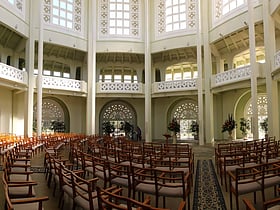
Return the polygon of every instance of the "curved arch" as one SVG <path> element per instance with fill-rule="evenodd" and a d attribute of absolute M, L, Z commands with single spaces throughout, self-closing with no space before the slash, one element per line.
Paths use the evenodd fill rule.
<path fill-rule="evenodd" d="M 167 124 L 174 118 L 179 122 L 180 126 L 180 140 L 184 140 L 192 138 L 192 133 L 190 130 L 190 126 L 192 122 L 193 121 L 197 121 L 198 117 L 198 102 L 192 99 L 182 99 L 174 102 L 170 107 L 168 111 L 168 120 Z"/>
<path fill-rule="evenodd" d="M 135 110 L 133 106 L 127 102 L 126 101 L 118 100 L 113 100 L 104 105 L 102 109 L 101 110 L 99 118 L 99 133 L 101 134 L 103 133 L 102 128 L 103 123 L 105 122 L 109 122 L 114 125 L 115 131 L 114 130 L 114 135 L 125 135 L 125 133 L 121 128 L 121 124 L 125 122 L 128 122 L 134 128 L 136 128 L 137 124 L 137 115 Z"/>
<path fill-rule="evenodd" d="M 52 121 L 56 121 L 63 122 L 65 127 L 64 132 L 70 132 L 70 118 L 69 111 L 65 103 L 59 99 L 54 97 L 44 97 L 42 100 L 42 131 L 47 131 L 47 132 L 51 130 L 51 123 Z M 38 105 L 34 104 L 33 109 L 33 125 L 36 125 L 37 117 L 36 112 L 37 114 L 37 106 Z"/>

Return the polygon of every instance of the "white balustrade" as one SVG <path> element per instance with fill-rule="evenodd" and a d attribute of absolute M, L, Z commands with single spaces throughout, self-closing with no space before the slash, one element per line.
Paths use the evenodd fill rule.
<path fill-rule="evenodd" d="M 236 82 L 244 80 L 250 79 L 251 75 L 251 71 L 250 66 L 244 66 L 242 67 L 225 71 L 212 76 L 212 87 L 214 87 L 227 84 Z"/>
<path fill-rule="evenodd" d="M 0 63 L 0 78 L 6 79 L 14 82 L 21 83 L 26 85 L 27 83 L 27 72 L 23 71 L 12 66 L 7 65 L 3 63 Z"/>
<path fill-rule="evenodd" d="M 111 82 L 100 82 L 98 83 L 97 84 L 97 93 L 140 93 L 142 94 L 143 92 L 142 83 L 129 83 Z"/>
<path fill-rule="evenodd" d="M 86 83 L 83 81 L 71 79 L 58 77 L 47 76 L 43 76 L 42 85 L 43 88 L 54 89 L 73 91 L 82 92 L 87 92 L 86 87 Z"/>
<path fill-rule="evenodd" d="M 158 82 L 154 83 L 154 93 L 161 92 L 177 91 L 188 90 L 196 90 L 197 88 L 197 79 L 185 79 L 187 80 L 182 80 L 168 81 Z"/>

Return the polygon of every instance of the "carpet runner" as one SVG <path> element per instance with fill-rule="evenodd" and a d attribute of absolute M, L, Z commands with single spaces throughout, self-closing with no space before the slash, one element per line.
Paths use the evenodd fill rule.
<path fill-rule="evenodd" d="M 195 181 L 194 193 L 193 204 L 193 210 L 226 210 L 226 206 L 224 198 L 218 181 L 214 166 L 212 160 L 197 160 L 197 165 Z"/>

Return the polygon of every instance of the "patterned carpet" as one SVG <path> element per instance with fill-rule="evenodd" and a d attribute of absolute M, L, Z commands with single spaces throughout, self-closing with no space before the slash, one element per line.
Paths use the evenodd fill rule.
<path fill-rule="evenodd" d="M 226 210 L 226 206 L 222 192 L 220 187 L 214 167 L 212 160 L 197 160 L 197 165 L 195 182 L 194 195 L 193 206 L 193 210 Z"/>

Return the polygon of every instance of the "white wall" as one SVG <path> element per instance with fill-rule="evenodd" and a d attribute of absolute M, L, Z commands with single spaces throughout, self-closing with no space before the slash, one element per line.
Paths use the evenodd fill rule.
<path fill-rule="evenodd" d="M 3 87 L 1 87 L 0 96 L 0 133 L 12 133 L 12 92 L 9 90 Z"/>

